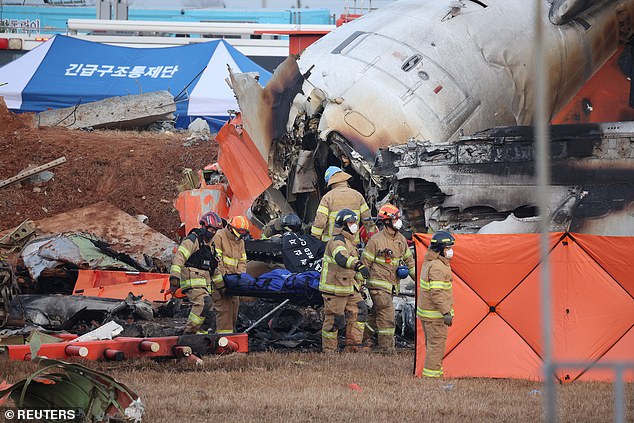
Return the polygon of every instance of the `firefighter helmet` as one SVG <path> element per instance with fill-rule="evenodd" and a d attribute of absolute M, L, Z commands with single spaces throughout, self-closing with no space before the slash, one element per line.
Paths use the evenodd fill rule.
<path fill-rule="evenodd" d="M 342 172 L 342 169 L 336 166 L 329 166 L 325 172 L 324 177 L 325 182 L 327 185 L 330 179 L 335 173 Z"/>
<path fill-rule="evenodd" d="M 284 216 L 281 218 L 282 227 L 287 228 L 294 232 L 299 232 L 302 226 L 302 222 L 298 215 L 292 213 Z"/>
<path fill-rule="evenodd" d="M 386 220 L 392 220 L 401 218 L 401 213 L 399 209 L 395 206 L 391 204 L 387 203 L 381 207 L 378 213 L 377 217 L 379 221 Z"/>
<path fill-rule="evenodd" d="M 352 176 L 344 171 L 340 168 L 335 166 L 330 166 L 326 171 L 324 175 L 324 179 L 327 186 L 329 186 L 340 182 L 344 182 L 352 178 Z"/>
<path fill-rule="evenodd" d="M 350 222 L 354 222 L 358 221 L 356 213 L 349 209 L 345 208 L 340 210 L 337 214 L 335 218 L 335 222 L 334 223 L 335 227 L 344 227 L 344 225 Z"/>
<path fill-rule="evenodd" d="M 453 246 L 455 243 L 455 238 L 449 232 L 441 230 L 433 234 L 430 244 L 429 248 L 437 252 L 441 252 L 447 247 Z"/>
<path fill-rule="evenodd" d="M 233 216 L 229 222 L 229 226 L 237 233 L 242 236 L 246 235 L 249 231 L 249 222 L 245 216 Z"/>
<path fill-rule="evenodd" d="M 200 225 L 208 228 L 212 228 L 216 230 L 223 228 L 223 220 L 219 215 L 214 212 L 208 212 L 201 217 L 199 221 Z"/>

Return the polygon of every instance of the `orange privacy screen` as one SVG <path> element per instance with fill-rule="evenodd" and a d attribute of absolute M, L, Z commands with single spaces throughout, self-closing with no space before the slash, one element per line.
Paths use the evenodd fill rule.
<path fill-rule="evenodd" d="M 542 379 L 542 343 L 540 301 L 540 271 L 539 234 L 488 235 L 456 235 L 455 254 L 451 264 L 454 277 L 455 320 L 449 331 L 443 367 L 447 377 L 488 377 Z M 552 282 L 552 303 L 553 352 L 555 361 L 580 361 L 587 362 L 634 361 L 634 266 L 633 262 L 634 238 L 555 233 L 551 233 L 549 241 Z M 560 381 L 615 379 L 613 370 L 594 370 L 586 366 L 578 369 L 561 369 L 555 374 Z M 424 335 L 421 324 L 417 321 L 416 338 L 415 375 L 421 377 L 425 355 Z M 417 233 L 414 237 L 419 274 L 431 235 Z M 634 381 L 634 368 L 625 372 L 627 381 Z"/>

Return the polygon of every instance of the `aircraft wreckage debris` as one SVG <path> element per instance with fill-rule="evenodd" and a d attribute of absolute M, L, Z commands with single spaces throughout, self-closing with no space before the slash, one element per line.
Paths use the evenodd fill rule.
<path fill-rule="evenodd" d="M 50 359 L 36 358 L 41 368 L 27 378 L 9 386 L 4 385 L 0 391 L 0 405 L 6 406 L 7 395 L 13 401 L 15 406 L 32 413 L 26 416 L 31 421 L 77 421 L 104 422 L 120 421 L 141 422 L 145 407 L 137 394 L 110 376 L 75 363 L 68 363 Z"/>
<path fill-rule="evenodd" d="M 10 178 L 0 181 L 0 188 L 18 182 L 27 178 L 35 176 L 39 173 L 64 163 L 67 161 L 65 156 L 59 158 L 42 165 L 34 167 L 30 169 L 25 170 Z"/>
<path fill-rule="evenodd" d="M 112 339 L 92 340 L 84 340 L 74 339 L 55 342 L 41 343 L 36 353 L 33 352 L 33 345 L 7 345 L 3 347 L 6 351 L 9 360 L 29 361 L 38 356 L 57 359 L 79 356 L 87 360 L 95 360 L 118 361 L 134 358 L 174 358 L 185 357 L 192 354 L 198 356 L 237 353 L 245 353 L 249 351 L 249 336 L 245 333 L 238 334 L 203 334 L 145 338 L 136 338 L 119 336 Z"/>

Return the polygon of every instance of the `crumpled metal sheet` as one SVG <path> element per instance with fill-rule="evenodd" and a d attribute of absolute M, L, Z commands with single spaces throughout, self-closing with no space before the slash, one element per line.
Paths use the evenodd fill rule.
<path fill-rule="evenodd" d="M 88 235 L 76 234 L 62 234 L 51 238 L 37 239 L 28 244 L 22 251 L 22 256 L 24 263 L 33 279 L 37 279 L 44 270 L 56 268 L 65 264 L 71 264 L 80 268 L 101 269 L 116 269 L 132 271 L 137 271 L 135 267 L 106 255 L 92 243 Z"/>
<path fill-rule="evenodd" d="M 218 162 L 229 183 L 232 193 L 229 217 L 240 215 L 248 215 L 247 212 L 257 197 L 270 187 L 272 182 L 268 175 L 268 167 L 266 161 L 260 154 L 248 134 L 241 129 L 241 121 L 239 115 L 223 126 L 217 134 L 216 139 L 220 147 Z"/>
<path fill-rule="evenodd" d="M 77 364 L 48 359 L 36 359 L 42 367 L 30 376 L 10 386 L 0 390 L 0 399 L 8 395 L 14 402 L 16 407 L 29 410 L 71 410 L 77 413 L 76 417 L 68 420 L 98 422 L 124 421 L 140 423 L 145 410 L 139 396 L 127 387 L 108 375 Z"/>
<path fill-rule="evenodd" d="M 11 312 L 9 320 L 15 322 L 25 320 L 29 323 L 44 327 L 48 329 L 70 329 L 77 323 L 82 321 L 87 322 L 94 320 L 101 323 L 115 316 L 127 317 L 133 315 L 141 319 L 151 319 L 153 315 L 152 307 L 147 301 L 136 298 L 130 298 L 123 300 L 93 297 L 54 295 L 18 295 L 11 304 Z"/>
<path fill-rule="evenodd" d="M 63 213 L 35 222 L 38 233 L 44 235 L 71 232 L 85 232 L 107 241 L 114 250 L 128 254 L 140 263 L 145 263 L 144 255 L 161 260 L 164 263 L 171 263 L 174 249 L 177 245 L 174 241 L 162 234 L 152 229 L 135 218 L 107 202 L 103 201 L 89 206 Z"/>
<path fill-rule="evenodd" d="M 229 68 L 231 85 L 235 94 L 242 113 L 245 129 L 257 147 L 263 159 L 268 163 L 273 140 L 278 139 L 285 134 L 290 110 L 294 96 L 300 92 L 303 81 L 294 56 L 290 56 L 276 68 L 275 72 L 263 89 L 258 82 L 251 74 L 233 73 Z"/>

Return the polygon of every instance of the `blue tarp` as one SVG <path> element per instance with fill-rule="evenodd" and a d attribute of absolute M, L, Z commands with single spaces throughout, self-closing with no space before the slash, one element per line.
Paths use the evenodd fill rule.
<path fill-rule="evenodd" d="M 313 298 L 316 302 L 321 300 L 321 295 L 319 289 L 320 273 L 315 271 L 308 271 L 300 273 L 292 273 L 285 269 L 277 269 L 263 274 L 256 278 L 246 273 L 239 274 L 227 275 L 224 278 L 226 288 L 231 294 L 238 295 L 260 296 L 299 297 Z"/>
<path fill-rule="evenodd" d="M 8 107 L 15 111 L 35 112 L 73 106 L 99 100 L 110 97 L 166 90 L 176 96 L 188 87 L 178 99 L 184 100 L 177 103 L 177 126 L 182 127 L 197 117 L 207 117 L 220 123 L 228 118 L 227 110 L 238 108 L 234 95 L 225 80 L 229 76 L 227 65 L 235 72 L 257 72 L 260 76 L 259 82 L 264 86 L 272 74 L 242 54 L 224 40 L 219 40 L 176 47 L 156 48 L 134 48 L 113 46 L 57 35 L 39 47 L 0 69 L 0 81 L 8 83 L 0 88 L 0 96 L 4 96 Z"/>

